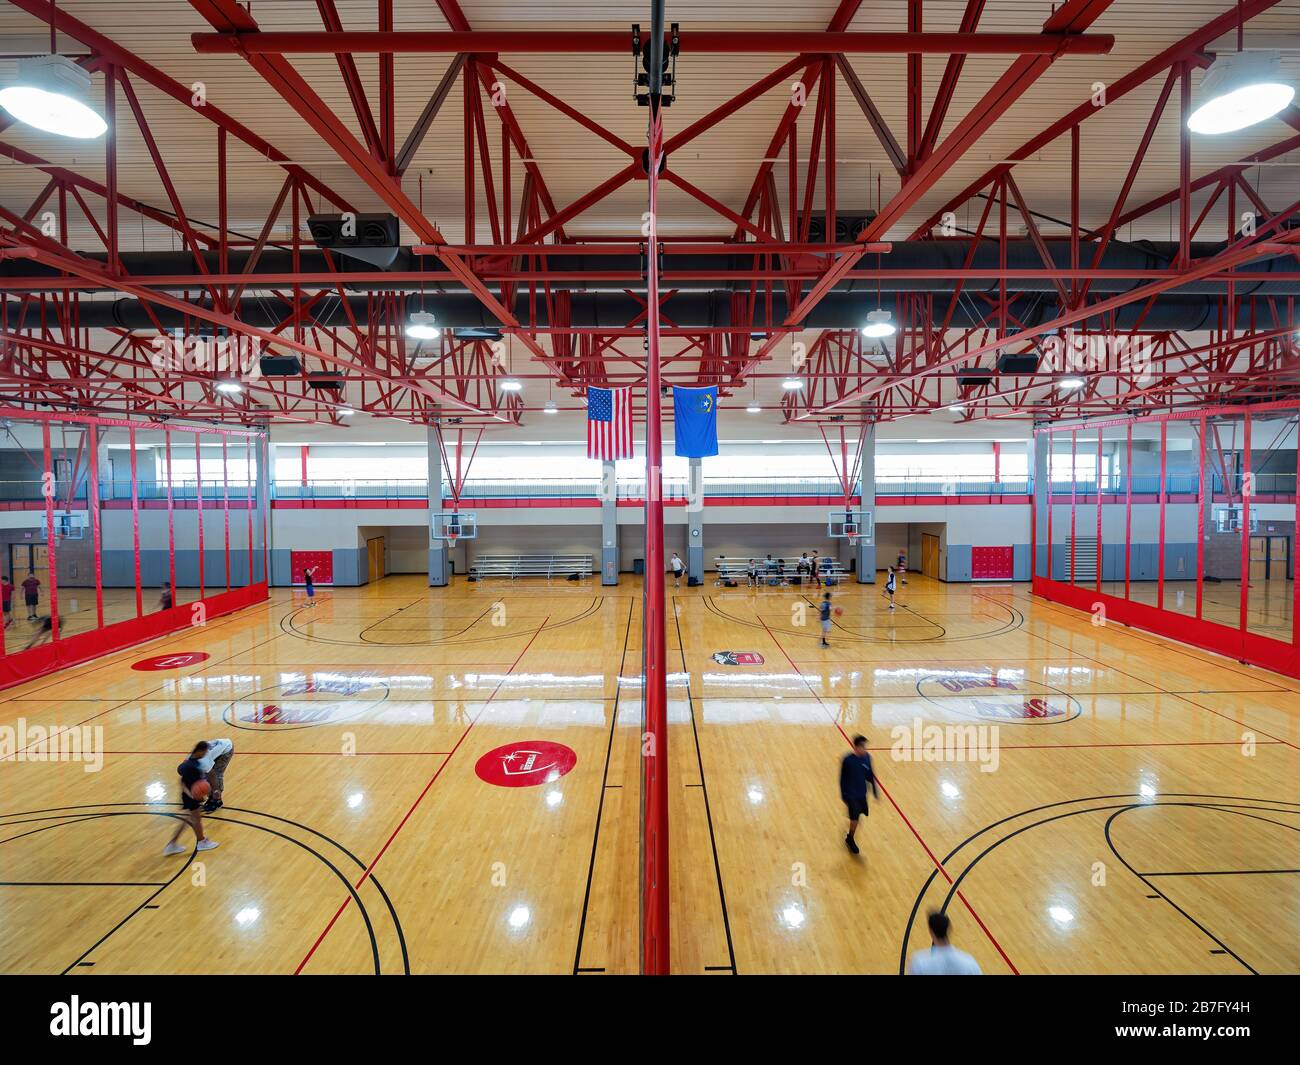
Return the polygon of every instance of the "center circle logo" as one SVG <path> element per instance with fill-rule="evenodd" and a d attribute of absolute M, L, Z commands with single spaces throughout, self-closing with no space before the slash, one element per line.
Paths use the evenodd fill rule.
<path fill-rule="evenodd" d="M 389 698 L 388 685 L 372 676 L 317 675 L 269 686 L 230 704 L 223 712 L 223 720 L 234 727 L 252 731 L 284 731 L 339 723 L 365 715 Z"/>
<path fill-rule="evenodd" d="M 475 772 L 484 782 L 503 787 L 529 787 L 551 782 L 568 773 L 577 762 L 576 753 L 566 745 L 542 740 L 530 740 L 508 744 L 487 752 L 476 763 Z"/>
<path fill-rule="evenodd" d="M 992 723 L 1041 725 L 1069 721 L 1081 715 L 1083 707 L 1075 697 L 1064 691 L 1043 683 L 1019 678 L 1013 679 L 989 673 L 955 671 L 922 677 L 917 684 L 917 692 L 927 701 L 948 712 Z"/>

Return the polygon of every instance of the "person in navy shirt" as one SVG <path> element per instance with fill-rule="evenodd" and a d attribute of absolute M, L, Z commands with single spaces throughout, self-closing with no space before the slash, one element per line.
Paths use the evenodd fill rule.
<path fill-rule="evenodd" d="M 844 757 L 841 765 L 840 780 L 841 797 L 847 807 L 849 824 L 849 830 L 845 840 L 847 847 L 852 854 L 860 853 L 855 837 L 860 817 L 868 815 L 867 790 L 869 784 L 875 799 L 879 796 L 870 756 L 867 750 L 867 738 L 859 734 L 853 738 L 853 751 Z"/>
<path fill-rule="evenodd" d="M 196 837 L 196 850 L 203 851 L 214 849 L 218 844 L 205 836 L 203 825 L 203 800 L 194 796 L 191 789 L 200 781 L 206 781 L 207 775 L 200 763 L 209 751 L 210 744 L 203 740 L 195 745 L 187 759 L 178 765 L 177 770 L 181 787 L 181 805 L 186 816 L 181 820 L 164 850 L 165 856 L 183 853 L 185 849 L 177 841 L 187 826 L 192 828 Z"/>

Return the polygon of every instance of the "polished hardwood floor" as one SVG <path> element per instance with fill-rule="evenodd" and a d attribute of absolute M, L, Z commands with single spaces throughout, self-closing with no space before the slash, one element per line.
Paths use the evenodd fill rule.
<path fill-rule="evenodd" d="M 421 577 L 394 577 L 360 589 L 322 589 L 311 607 L 298 591 L 184 633 L 0 692 L 0 971 L 11 973 L 631 973 L 638 967 L 641 586 L 626 575 L 619 587 L 539 581 L 465 583 L 429 590 Z M 926 944 L 925 912 L 946 907 L 956 942 L 989 973 L 1281 973 L 1300 969 L 1300 683 L 1031 598 L 1025 585 L 946 585 L 912 574 L 891 614 L 877 586 L 840 586 L 830 648 L 821 648 L 813 589 L 670 588 L 670 739 L 673 966 L 680 973 L 893 973 Z M 198 738 L 234 739 L 223 809 L 206 822 L 216 850 L 163 856 L 178 813 L 176 765 Z M 848 853 L 837 766 L 857 732 L 868 736 L 882 791 Z M 64 742 L 65 757 L 42 760 L 45 729 Z M 131 665 L 190 652 L 207 658 L 168 657 L 155 672 Z"/>

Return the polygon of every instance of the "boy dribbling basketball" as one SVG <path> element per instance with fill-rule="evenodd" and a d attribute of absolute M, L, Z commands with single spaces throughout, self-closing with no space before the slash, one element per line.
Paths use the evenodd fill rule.
<path fill-rule="evenodd" d="M 819 606 L 819 616 L 822 635 L 821 646 L 826 648 L 830 646 L 827 638 L 830 634 L 832 623 L 831 619 L 832 615 L 831 594 L 826 591 Z"/>
<path fill-rule="evenodd" d="M 888 599 L 890 612 L 895 609 L 894 597 L 897 589 L 896 584 L 896 575 L 893 567 L 887 567 L 887 578 L 884 588 L 884 592 Z"/>
<path fill-rule="evenodd" d="M 853 750 L 842 759 L 840 778 L 841 797 L 847 808 L 849 826 L 845 841 L 848 850 L 855 855 L 860 853 L 855 837 L 860 817 L 869 815 L 867 800 L 867 789 L 869 784 L 875 799 L 879 797 L 866 737 L 859 734 L 853 738 Z"/>
<path fill-rule="evenodd" d="M 177 767 L 181 785 L 181 804 L 187 818 L 180 822 L 164 850 L 164 855 L 184 854 L 185 848 L 177 842 L 187 825 L 193 829 L 197 840 L 196 851 L 207 851 L 215 848 L 219 845 L 205 836 L 203 826 L 203 804 L 211 795 L 211 787 L 199 763 L 209 751 L 209 743 L 201 740 L 193 749 L 188 758 Z"/>

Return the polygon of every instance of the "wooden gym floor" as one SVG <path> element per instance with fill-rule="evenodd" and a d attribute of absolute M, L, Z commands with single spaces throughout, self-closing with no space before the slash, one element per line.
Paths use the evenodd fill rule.
<path fill-rule="evenodd" d="M 0 724 L 13 732 L 0 767 L 0 971 L 11 973 L 630 973 L 638 966 L 640 584 L 625 575 L 620 587 L 535 581 L 426 588 L 422 577 L 393 577 L 363 589 L 320 589 L 316 606 L 283 589 L 258 608 L 1 693 Z M 925 942 L 925 911 L 946 906 L 955 940 L 990 973 L 1282 973 L 1300 969 L 1300 683 L 1032 599 L 1023 585 L 946 585 L 912 575 L 891 617 L 877 586 L 842 586 L 830 650 L 820 648 L 813 601 L 795 589 L 679 589 L 669 629 L 673 967 L 682 973 L 892 973 Z M 177 815 L 175 766 L 198 738 L 234 738 L 224 809 L 207 823 L 218 850 L 167 858 L 161 852 Z M 846 852 L 836 767 L 856 731 L 868 735 L 883 789 L 859 835 L 862 857 Z M 475 766 L 511 770 L 491 751 L 508 744 L 549 751 L 539 741 L 571 748 L 577 763 L 530 786 L 504 788 L 479 777 Z M 102 768 L 11 753 L 35 729 L 77 726 L 102 729 Z M 130 668 L 151 655 L 202 651 L 208 658 L 152 673 Z"/>

